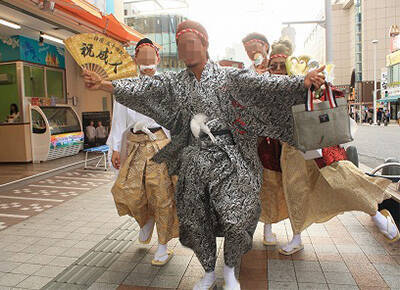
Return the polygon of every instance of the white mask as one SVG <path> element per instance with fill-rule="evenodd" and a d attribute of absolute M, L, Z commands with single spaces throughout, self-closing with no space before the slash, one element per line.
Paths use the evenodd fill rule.
<path fill-rule="evenodd" d="M 157 65 L 153 64 L 155 65 L 140 65 L 139 68 L 142 73 L 144 70 L 151 70 L 155 71 L 157 67 Z"/>

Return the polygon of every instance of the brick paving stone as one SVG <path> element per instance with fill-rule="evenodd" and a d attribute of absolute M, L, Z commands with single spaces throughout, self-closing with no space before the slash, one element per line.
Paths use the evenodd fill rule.
<path fill-rule="evenodd" d="M 334 261 L 338 262 L 343 261 L 343 260 L 342 256 L 338 253 L 317 253 L 318 260 L 321 261 Z"/>
<path fill-rule="evenodd" d="M 6 273 L 0 277 L 0 285 L 3 286 L 14 286 L 18 285 L 21 281 L 25 280 L 30 275 L 22 274 Z"/>
<path fill-rule="evenodd" d="M 14 262 L 21 262 L 21 263 L 25 262 L 34 256 L 34 254 L 25 253 L 19 252 L 20 253 L 15 253 L 15 254 L 7 258 L 7 261 Z"/>
<path fill-rule="evenodd" d="M 289 270 L 294 270 L 294 265 L 292 260 L 282 260 L 270 259 L 272 260 L 268 260 L 268 269 L 271 270 L 280 270 L 284 271 Z"/>
<path fill-rule="evenodd" d="M 274 281 L 268 281 L 268 290 L 296 290 L 298 289 L 298 285 L 296 282 L 282 281 L 284 282 Z"/>
<path fill-rule="evenodd" d="M 382 275 L 394 275 L 399 276 L 399 280 L 400 278 L 400 267 L 399 265 L 381 264 L 374 264 L 374 265 L 378 272 Z"/>
<path fill-rule="evenodd" d="M 297 279 L 298 282 L 313 283 L 322 283 L 322 284 L 326 283 L 326 281 L 323 273 L 321 272 L 314 272 L 300 271 L 296 271 L 296 275 Z"/>
<path fill-rule="evenodd" d="M 119 288 L 121 286 L 118 284 L 100 283 L 94 283 L 87 289 L 90 290 L 114 290 Z"/>
<path fill-rule="evenodd" d="M 48 263 L 48 265 L 64 266 L 68 266 L 72 264 L 72 263 L 76 261 L 76 259 L 74 258 L 68 257 L 64 257 L 58 256 L 53 259 L 53 260 Z"/>
<path fill-rule="evenodd" d="M 384 274 L 382 276 L 387 285 L 392 289 L 400 289 L 400 276 L 396 275 Z"/>
<path fill-rule="evenodd" d="M 324 272 L 325 277 L 327 282 L 331 284 L 338 284 L 353 285 L 357 285 L 356 281 L 354 279 L 350 273 L 338 272 Z"/>
<path fill-rule="evenodd" d="M 20 266 L 21 264 L 22 263 L 12 262 L 0 262 L 0 272 L 9 272 L 14 269 Z"/>
<path fill-rule="evenodd" d="M 52 256 L 40 254 L 36 254 L 31 258 L 27 260 L 28 263 L 35 264 L 46 265 L 50 263 L 50 262 L 56 258 L 56 256 Z"/>
<path fill-rule="evenodd" d="M 312 245 L 310 244 L 305 244 L 303 250 L 291 256 L 291 257 L 293 260 L 306 261 L 318 261 L 317 253 L 315 251 Z"/>
<path fill-rule="evenodd" d="M 307 261 L 293 261 L 296 273 L 297 271 L 314 272 L 322 272 L 322 270 L 319 262 Z"/>
<path fill-rule="evenodd" d="M 321 261 L 320 263 L 323 270 L 323 272 L 336 272 L 345 273 L 349 272 L 349 270 L 344 262 L 325 261 Z"/>
<path fill-rule="evenodd" d="M 314 248 L 317 254 L 320 253 L 327 253 L 331 254 L 338 253 L 338 249 L 337 248 L 334 244 L 327 245 L 321 244 L 317 244 L 319 245 L 314 245 Z M 339 244 L 338 246 L 340 246 Z"/>
<path fill-rule="evenodd" d="M 185 272 L 186 270 L 186 265 L 172 264 L 168 264 L 160 268 L 159 272 L 158 270 L 158 275 L 167 276 L 177 276 L 181 278 Z"/>
<path fill-rule="evenodd" d="M 29 277 L 17 285 L 17 287 L 23 288 L 36 289 L 40 289 L 53 279 L 50 277 L 35 276 L 31 276 Z"/>
<path fill-rule="evenodd" d="M 246 268 L 242 266 L 241 265 L 240 274 L 240 278 L 243 279 L 253 281 L 266 281 L 267 279 L 267 269 L 265 268 Z"/>
<path fill-rule="evenodd" d="M 125 280 L 128 275 L 128 274 L 123 272 L 119 272 L 105 271 L 96 281 L 96 282 L 114 284 L 120 284 Z"/>
<path fill-rule="evenodd" d="M 171 288 L 174 289 L 178 288 L 179 284 L 180 284 L 181 276 L 169 275 L 157 275 L 152 282 L 151 281 L 150 287 Z"/>
<path fill-rule="evenodd" d="M 373 264 L 359 264 L 357 267 L 357 264 L 347 264 L 354 279 L 357 283 L 357 285 L 362 286 L 388 287 L 387 286 L 387 285 L 381 276 L 372 265 Z"/>
<path fill-rule="evenodd" d="M 268 282 L 265 280 L 258 281 L 248 280 L 240 280 L 241 289 L 246 290 L 263 290 L 267 289 L 268 285 L 267 287 Z"/>
<path fill-rule="evenodd" d="M 147 277 L 141 277 L 141 276 L 134 279 L 135 280 L 130 280 L 126 279 L 121 285 L 126 287 L 122 289 L 132 289 L 128 287 L 133 286 L 133 287 L 142 286 L 146 287 L 150 285 L 153 279 L 154 278 L 150 279 Z"/>
<path fill-rule="evenodd" d="M 205 272 L 202 266 L 196 265 L 189 265 L 187 268 L 185 274 L 184 272 L 184 277 L 202 277 L 205 273 Z"/>
<path fill-rule="evenodd" d="M 329 289 L 332 290 L 358 290 L 361 289 L 357 286 L 353 285 L 346 285 L 332 284 L 328 284 Z"/>
<path fill-rule="evenodd" d="M 296 275 L 294 271 L 294 269 L 286 270 L 274 269 L 269 267 L 268 272 L 268 276 L 267 280 L 269 281 L 288 282 L 296 282 Z"/>
<path fill-rule="evenodd" d="M 135 268 L 136 264 L 135 264 L 124 262 L 115 261 L 108 269 L 108 271 L 121 272 L 128 273 L 132 271 Z"/>
<path fill-rule="evenodd" d="M 17 274 L 22 274 L 31 275 L 36 272 L 43 267 L 42 265 L 30 264 L 21 264 L 21 265 L 14 269 L 9 272 Z"/>
<path fill-rule="evenodd" d="M 54 278 L 55 277 L 63 271 L 66 268 L 57 266 L 51 265 L 53 266 L 43 266 L 41 269 L 34 273 L 36 275 L 34 276 L 52 277 Z"/>
<path fill-rule="evenodd" d="M 300 290 L 322 290 L 329 289 L 327 284 L 319 283 L 298 283 L 299 289 Z"/>
<path fill-rule="evenodd" d="M 75 248 L 71 248 L 67 249 L 59 255 L 62 256 L 76 258 L 80 257 L 88 251 L 87 249 Z"/>

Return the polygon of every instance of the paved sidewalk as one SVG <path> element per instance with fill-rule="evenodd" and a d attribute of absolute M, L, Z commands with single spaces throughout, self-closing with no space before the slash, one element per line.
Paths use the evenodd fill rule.
<path fill-rule="evenodd" d="M 152 267 L 150 263 L 155 250 L 156 236 L 149 245 L 140 245 L 136 240 L 138 227 L 130 218 L 118 216 L 110 193 L 111 183 L 89 191 L 0 232 L 0 289 L 39 289 L 43 287 L 47 289 L 191 289 L 196 281 L 203 275 L 203 271 L 192 251 L 181 246 L 177 239 L 170 242 L 169 247 L 175 251 L 175 257 L 163 268 Z M 303 235 L 305 250 L 291 257 L 280 256 L 275 247 L 263 247 L 262 242 L 262 224 L 257 227 L 253 248 L 242 260 L 239 276 L 243 289 L 255 290 L 262 289 L 400 289 L 400 242 L 389 246 L 378 232 L 367 215 L 353 212 L 337 217 L 326 223 L 311 226 Z M 290 222 L 286 221 L 272 227 L 282 245 L 291 238 Z M 218 240 L 218 252 L 217 275 L 222 278 L 223 260 L 222 238 Z M 222 288 L 222 282 L 219 278 L 218 289 Z"/>

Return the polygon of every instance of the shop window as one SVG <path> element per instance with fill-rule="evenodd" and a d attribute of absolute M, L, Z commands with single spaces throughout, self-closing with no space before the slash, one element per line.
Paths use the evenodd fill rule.
<path fill-rule="evenodd" d="M 162 35 L 161 33 L 157 33 L 156 32 L 154 41 L 162 46 L 166 45 L 163 43 Z M 164 51 L 164 46 L 163 49 Z"/>
<path fill-rule="evenodd" d="M 362 64 L 361 63 L 357 63 L 356 66 L 356 71 L 361 72 L 362 70 Z"/>
<path fill-rule="evenodd" d="M 57 103 L 64 103 L 64 91 L 63 82 L 64 76 L 63 71 L 54 70 L 48 69 L 46 69 L 46 73 L 47 95 L 49 98 L 54 97 L 58 100 Z"/>
<path fill-rule="evenodd" d="M 400 64 L 397 64 L 393 66 L 393 83 L 397 83 L 400 82 Z"/>
<path fill-rule="evenodd" d="M 164 16 L 161 16 L 161 20 L 162 30 L 163 33 L 167 33 L 171 32 L 170 21 L 169 22 L 170 16 L 166 15 L 162 15 Z"/>
<path fill-rule="evenodd" d="M 2 64 L 0 67 L 0 74 L 7 80 L 3 80 L 0 84 L 0 123 L 7 122 L 7 123 L 11 122 L 13 123 L 22 121 L 21 115 L 22 113 L 19 100 L 17 79 L 16 68 L 16 64 Z"/>
<path fill-rule="evenodd" d="M 362 31 L 361 24 L 356 24 L 356 33 L 361 33 L 362 32 L 361 29 Z"/>
<path fill-rule="evenodd" d="M 30 66 L 24 66 L 24 81 L 25 93 L 25 97 L 37 97 L 41 98 L 45 97 L 44 80 L 44 68 L 42 67 Z"/>

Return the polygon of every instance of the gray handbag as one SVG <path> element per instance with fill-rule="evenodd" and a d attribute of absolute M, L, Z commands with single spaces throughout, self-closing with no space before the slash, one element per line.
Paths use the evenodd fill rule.
<path fill-rule="evenodd" d="M 294 135 L 297 148 L 304 152 L 308 151 L 346 143 L 353 140 L 350 129 L 350 118 L 348 113 L 347 102 L 347 98 L 335 98 L 330 85 L 326 84 L 325 91 L 326 101 L 319 103 L 313 103 L 314 97 L 314 92 L 308 91 L 306 104 L 298 105 L 292 107 L 292 111 L 294 120 Z"/>

